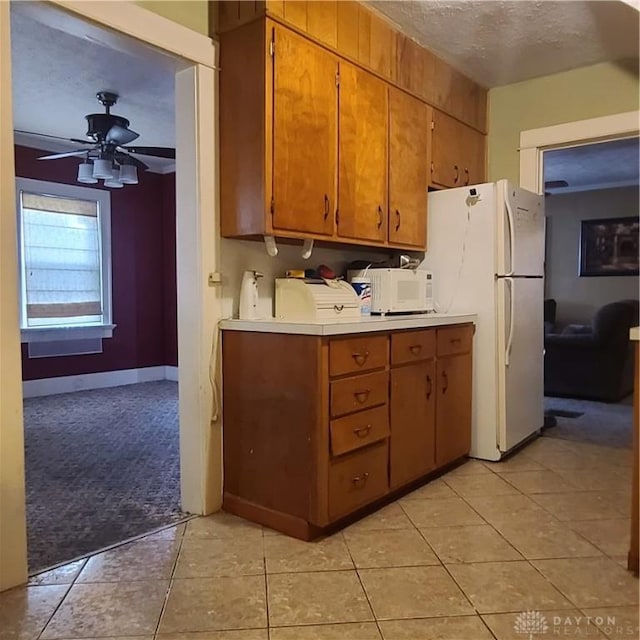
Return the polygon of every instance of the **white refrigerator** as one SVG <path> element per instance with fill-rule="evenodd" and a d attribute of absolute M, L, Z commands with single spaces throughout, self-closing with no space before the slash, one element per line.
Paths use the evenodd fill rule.
<path fill-rule="evenodd" d="M 471 457 L 495 461 L 543 427 L 543 321 L 545 217 L 543 197 L 511 185 L 506 179 L 497 182 L 432 192 L 428 196 L 428 249 L 421 267 L 433 271 L 433 291 L 436 311 L 441 313 L 472 312 L 477 314 L 473 359 L 473 415 Z"/>

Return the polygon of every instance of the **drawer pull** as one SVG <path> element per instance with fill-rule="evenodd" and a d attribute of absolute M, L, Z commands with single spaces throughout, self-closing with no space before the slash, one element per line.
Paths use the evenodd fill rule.
<path fill-rule="evenodd" d="M 362 353 L 353 353 L 352 356 L 358 366 L 363 366 L 368 358 L 370 352 L 366 351 Z"/>
<path fill-rule="evenodd" d="M 344 309 L 344 305 L 342 304 L 335 304 L 334 306 L 334 310 L 338 313 L 339 313 Z"/>
<path fill-rule="evenodd" d="M 365 438 L 369 433 L 372 427 L 371 423 L 366 425 L 366 426 L 353 429 L 353 433 L 359 438 Z"/>
<path fill-rule="evenodd" d="M 444 382 L 442 390 L 443 395 L 446 392 L 448 388 L 448 377 L 446 371 L 443 371 L 442 374 L 443 382 Z"/>
<path fill-rule="evenodd" d="M 356 476 L 352 478 L 352 484 L 356 486 L 364 486 L 366 483 L 369 476 L 368 472 L 364 472 L 361 476 Z"/>
<path fill-rule="evenodd" d="M 426 376 L 427 387 L 426 398 L 430 399 L 432 392 L 432 381 L 430 375 Z"/>
<path fill-rule="evenodd" d="M 413 355 L 417 355 L 421 352 L 422 348 L 422 344 L 416 344 L 418 345 L 413 345 L 409 346 L 409 349 Z"/>
<path fill-rule="evenodd" d="M 353 394 L 355 398 L 358 403 L 363 404 L 368 400 L 370 394 L 370 390 L 369 389 L 361 391 L 357 391 Z"/>

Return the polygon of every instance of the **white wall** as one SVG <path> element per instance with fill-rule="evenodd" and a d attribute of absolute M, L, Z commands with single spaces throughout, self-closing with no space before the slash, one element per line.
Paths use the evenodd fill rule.
<path fill-rule="evenodd" d="M 605 304 L 623 299 L 639 299 L 639 281 L 637 276 L 578 277 L 581 221 L 591 219 L 637 216 L 639 211 L 639 187 L 626 187 L 615 189 L 597 190 L 547 196 L 545 202 L 547 221 L 546 276 L 545 297 L 557 299 L 557 321 L 562 324 L 571 323 L 589 323 L 595 312 Z"/>
<path fill-rule="evenodd" d="M 321 264 L 327 264 L 340 276 L 348 262 L 355 260 L 379 261 L 388 257 L 392 251 L 377 251 L 368 249 L 316 248 L 309 259 L 305 260 L 301 257 L 302 247 L 301 241 L 293 245 L 278 243 L 279 255 L 273 258 L 267 255 L 264 242 L 229 239 L 221 239 L 220 249 L 222 278 L 222 318 L 237 317 L 239 300 L 239 293 L 242 275 L 245 270 L 257 270 L 265 276 L 259 281 L 260 312 L 263 317 L 273 317 L 274 280 L 278 277 L 284 277 L 286 269 L 304 269 L 315 268 Z"/>

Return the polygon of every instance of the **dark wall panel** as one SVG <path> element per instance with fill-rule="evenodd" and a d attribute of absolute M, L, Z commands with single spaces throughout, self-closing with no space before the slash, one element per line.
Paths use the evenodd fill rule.
<path fill-rule="evenodd" d="M 176 306 L 175 246 L 175 183 L 174 174 L 163 175 L 139 172 L 140 183 L 111 191 L 112 291 L 113 322 L 117 325 L 112 338 L 103 340 L 103 354 L 28 359 L 26 345 L 22 345 L 23 379 L 25 380 L 171 364 L 177 364 L 177 348 L 175 312 Z M 37 157 L 47 152 L 15 146 L 16 176 L 76 185 L 78 159 L 63 159 L 52 161 L 38 161 Z"/>

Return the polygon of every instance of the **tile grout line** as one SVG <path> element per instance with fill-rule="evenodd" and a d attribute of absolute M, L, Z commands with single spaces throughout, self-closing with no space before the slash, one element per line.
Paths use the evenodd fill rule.
<path fill-rule="evenodd" d="M 170 574 L 167 589 L 162 604 L 156 625 L 153 634 L 153 638 L 156 639 L 158 635 L 162 619 L 165 612 L 169 597 L 174 581 L 174 577 L 175 573 L 186 534 L 188 523 L 185 523 L 185 526 L 179 539 L 177 551 Z"/>

